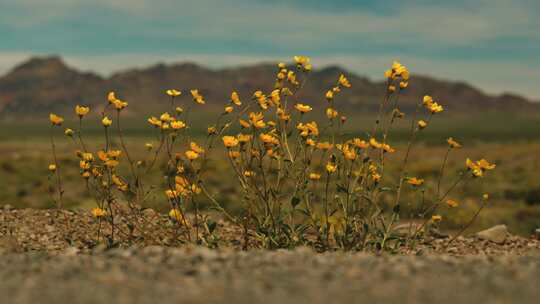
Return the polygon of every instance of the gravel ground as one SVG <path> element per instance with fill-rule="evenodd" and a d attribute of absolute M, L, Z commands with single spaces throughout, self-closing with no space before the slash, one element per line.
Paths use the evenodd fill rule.
<path fill-rule="evenodd" d="M 167 246 L 170 234 L 160 228 L 168 224 L 167 217 L 147 210 L 144 215 L 153 222 L 146 234 L 139 236 L 138 247 L 129 247 L 130 242 L 119 242 L 120 248 L 108 250 L 94 242 L 97 223 L 86 211 L 61 211 L 22 209 L 18 210 L 0 210 L 0 304 L 107 303 L 119 304 L 156 303 L 421 303 L 537 303 L 540 295 L 540 241 L 511 235 L 504 229 L 496 229 L 496 238 L 460 237 L 448 247 L 448 238 L 431 239 L 419 244 L 413 251 L 405 249 L 397 255 L 382 255 L 338 252 L 316 253 L 307 247 L 288 251 L 239 250 L 238 230 L 225 222 L 218 224 L 223 240 L 220 250 L 186 246 L 181 247 Z"/>
<path fill-rule="evenodd" d="M 0 255 L 0 293 L 3 303 L 38 303 L 42 304 L 59 303 L 225 303 L 459 303 L 539 303 L 540 254 L 536 252 L 523 256 L 466 256 L 454 257 L 443 255 L 413 256 L 378 256 L 366 254 L 327 253 L 318 254 L 306 248 L 289 251 L 256 251 L 212 250 L 201 248 L 176 249 L 156 246 L 140 249 L 132 248 L 103 251 L 95 250 L 89 254 L 79 254 L 75 248 L 68 249 L 59 254 L 41 253 L 8 254 Z"/>

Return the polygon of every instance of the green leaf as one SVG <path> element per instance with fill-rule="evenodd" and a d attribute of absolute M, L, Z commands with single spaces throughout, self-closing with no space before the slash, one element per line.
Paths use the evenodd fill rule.
<path fill-rule="evenodd" d="M 207 222 L 208 229 L 210 233 L 214 233 L 213 232 L 217 226 L 217 223 L 214 221 L 209 219 Z"/>
<path fill-rule="evenodd" d="M 337 185 L 337 191 L 343 193 L 348 193 L 348 189 L 342 185 L 338 184 Z"/>
<path fill-rule="evenodd" d="M 293 197 L 291 200 L 291 204 L 293 208 L 297 208 L 295 207 L 302 201 L 297 197 Z"/>
<path fill-rule="evenodd" d="M 393 188 L 389 187 L 382 187 L 378 190 L 380 190 L 380 192 L 390 192 L 394 190 Z"/>

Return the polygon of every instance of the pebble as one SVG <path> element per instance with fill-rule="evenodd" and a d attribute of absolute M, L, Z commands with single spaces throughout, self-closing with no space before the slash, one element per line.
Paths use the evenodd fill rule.
<path fill-rule="evenodd" d="M 69 247 L 64 250 L 63 249 L 62 255 L 65 256 L 76 256 L 79 252 L 80 250 L 78 248 L 74 247 Z"/>
<path fill-rule="evenodd" d="M 506 225 L 497 225 L 488 229 L 478 232 L 476 235 L 479 239 L 486 240 L 499 244 L 504 244 L 508 236 L 508 230 Z"/>
<path fill-rule="evenodd" d="M 537 240 L 540 240 L 540 228 L 539 228 L 535 230 L 535 236 Z"/>

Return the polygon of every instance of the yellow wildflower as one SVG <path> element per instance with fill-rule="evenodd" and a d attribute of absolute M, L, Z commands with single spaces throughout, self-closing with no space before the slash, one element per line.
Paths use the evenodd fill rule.
<path fill-rule="evenodd" d="M 238 94 L 236 91 L 233 91 L 231 94 L 231 102 L 236 105 L 239 106 L 242 104 Z"/>
<path fill-rule="evenodd" d="M 389 144 L 381 144 L 382 148 L 385 153 L 394 153 L 395 151 L 394 147 L 393 149 Z"/>
<path fill-rule="evenodd" d="M 185 152 L 185 156 L 191 161 L 195 160 L 199 157 L 199 153 L 196 152 L 191 150 L 189 150 Z"/>
<path fill-rule="evenodd" d="M 51 113 L 49 116 L 50 122 L 55 126 L 61 126 L 64 121 L 65 120 L 61 117 L 55 114 Z"/>
<path fill-rule="evenodd" d="M 205 102 L 204 98 L 199 92 L 197 89 L 192 89 L 191 92 L 193 99 L 196 103 L 201 104 L 205 104 Z"/>
<path fill-rule="evenodd" d="M 112 104 L 113 104 L 115 100 L 117 100 L 116 96 L 114 91 L 112 91 L 108 93 L 107 98 L 109 103 Z"/>
<path fill-rule="evenodd" d="M 319 180 L 321 176 L 320 174 L 314 173 L 310 173 L 309 175 L 309 179 L 314 180 Z"/>
<path fill-rule="evenodd" d="M 263 143 L 268 144 L 279 145 L 279 141 L 277 138 L 270 134 L 261 133 L 259 136 L 259 138 Z"/>
<path fill-rule="evenodd" d="M 361 149 L 365 149 L 369 147 L 369 143 L 365 142 L 367 141 L 362 140 L 359 138 L 354 138 L 353 140 L 353 144 L 357 147 Z"/>
<path fill-rule="evenodd" d="M 316 147 L 321 150 L 329 150 L 333 148 L 333 145 L 331 143 L 327 142 L 320 142 L 318 143 L 317 143 Z"/>
<path fill-rule="evenodd" d="M 128 103 L 118 99 L 116 99 L 113 103 L 114 107 L 119 111 L 127 107 L 128 105 Z"/>
<path fill-rule="evenodd" d="M 426 122 L 423 120 L 419 120 L 417 124 L 418 124 L 418 128 L 421 129 L 423 129 L 427 127 L 427 122 Z"/>
<path fill-rule="evenodd" d="M 48 170 L 52 172 L 55 172 L 57 170 L 57 166 L 55 164 L 51 164 L 48 166 Z"/>
<path fill-rule="evenodd" d="M 82 159 L 88 162 L 92 162 L 94 159 L 93 154 L 89 152 L 84 152 L 86 153 L 82 153 Z"/>
<path fill-rule="evenodd" d="M 466 160 L 466 165 L 468 169 L 469 170 L 470 170 L 474 178 L 475 177 L 482 177 L 484 172 L 486 171 L 495 169 L 496 165 L 494 164 L 489 163 L 487 160 L 483 159 L 474 162 L 468 158 Z"/>
<path fill-rule="evenodd" d="M 180 195 L 178 191 L 169 189 L 165 191 L 165 195 L 166 195 L 168 199 L 173 200 L 179 197 L 180 197 Z"/>
<path fill-rule="evenodd" d="M 148 122 L 155 127 L 161 127 L 162 125 L 162 121 L 157 118 L 153 116 L 147 119 Z"/>
<path fill-rule="evenodd" d="M 170 123 L 171 128 L 176 130 L 185 128 L 186 126 L 186 124 L 182 121 L 181 121 L 177 120 L 179 121 L 174 121 Z"/>
<path fill-rule="evenodd" d="M 451 137 L 447 139 L 447 142 L 451 148 L 460 148 L 463 146 L 458 142 L 456 141 Z"/>
<path fill-rule="evenodd" d="M 459 203 L 456 201 L 451 199 L 447 199 L 449 200 L 446 200 L 446 204 L 450 207 L 453 208 L 458 207 Z"/>
<path fill-rule="evenodd" d="M 81 160 L 79 163 L 79 165 L 80 169 L 85 170 L 87 170 L 91 168 L 91 166 L 89 162 L 84 160 Z"/>
<path fill-rule="evenodd" d="M 91 209 L 91 214 L 96 218 L 100 218 L 106 216 L 106 212 L 105 210 L 98 207 Z"/>
<path fill-rule="evenodd" d="M 170 122 L 175 120 L 175 118 L 171 116 L 168 112 L 164 112 L 166 113 L 161 114 L 160 119 L 163 122 Z"/>
<path fill-rule="evenodd" d="M 111 150 L 107 152 L 108 157 L 115 159 L 116 159 L 121 155 L 122 151 L 120 150 Z"/>
<path fill-rule="evenodd" d="M 289 121 L 290 119 L 290 115 L 286 113 L 286 111 L 284 109 L 280 108 L 278 108 L 276 112 L 279 117 L 279 119 L 285 121 Z"/>
<path fill-rule="evenodd" d="M 211 135 L 217 134 L 217 130 L 215 126 L 211 126 L 207 128 L 207 132 L 210 136 Z"/>
<path fill-rule="evenodd" d="M 81 118 L 85 116 L 89 113 L 90 109 L 91 108 L 83 106 L 77 105 L 76 104 L 75 110 L 76 114 Z"/>
<path fill-rule="evenodd" d="M 332 90 L 328 90 L 325 95 L 325 97 L 328 101 L 332 101 L 334 98 L 334 92 Z"/>
<path fill-rule="evenodd" d="M 345 158 L 349 160 L 354 160 L 358 157 L 357 156 L 356 152 L 353 147 L 352 150 L 348 144 L 342 146 L 341 150 Z"/>
<path fill-rule="evenodd" d="M 195 151 L 196 153 L 203 154 L 205 152 L 203 148 L 198 145 L 197 143 L 193 142 L 191 142 L 190 145 L 191 150 Z"/>
<path fill-rule="evenodd" d="M 247 135 L 245 134 L 239 133 L 237 136 L 238 141 L 242 144 L 247 142 L 251 140 L 252 136 L 251 135 Z"/>
<path fill-rule="evenodd" d="M 109 168 L 114 168 L 119 165 L 119 162 L 117 160 L 111 159 L 109 159 L 105 161 L 105 166 L 107 166 Z"/>
<path fill-rule="evenodd" d="M 433 215 L 431 218 L 432 222 L 436 223 L 442 221 L 442 216 L 440 215 Z"/>
<path fill-rule="evenodd" d="M 445 109 L 442 106 L 435 102 L 433 102 L 428 108 L 431 112 L 433 114 L 439 113 L 443 111 Z"/>
<path fill-rule="evenodd" d="M 334 110 L 336 109 L 331 108 L 327 108 L 326 110 L 326 114 L 329 119 L 332 119 L 338 116 L 338 111 Z"/>
<path fill-rule="evenodd" d="M 430 107 L 433 103 L 433 98 L 431 96 L 427 95 L 426 94 L 423 98 L 423 105 L 427 107 Z"/>
<path fill-rule="evenodd" d="M 97 152 L 98 158 L 102 161 L 104 162 L 108 160 L 109 159 L 107 153 L 105 151 L 101 150 Z"/>
<path fill-rule="evenodd" d="M 111 178 L 112 182 L 116 185 L 119 190 L 124 192 L 128 190 L 128 186 L 125 182 L 121 180 L 121 178 L 114 174 L 112 174 Z"/>
<path fill-rule="evenodd" d="M 329 173 L 333 173 L 337 170 L 337 166 L 336 164 L 332 162 L 328 162 L 326 165 L 326 171 Z"/>
<path fill-rule="evenodd" d="M 416 187 L 420 186 L 424 183 L 424 179 L 421 179 L 414 177 L 407 179 L 407 183 L 413 186 L 417 186 Z"/>
<path fill-rule="evenodd" d="M 348 79 L 342 74 L 341 74 L 338 81 L 341 86 L 346 88 L 350 88 L 351 86 L 351 85 Z"/>
<path fill-rule="evenodd" d="M 481 160 L 477 161 L 477 165 L 483 170 L 485 171 L 487 170 L 491 170 L 495 169 L 496 165 L 494 164 L 489 163 L 488 161 L 484 159 L 479 159 Z"/>
<path fill-rule="evenodd" d="M 112 120 L 110 119 L 106 116 L 102 119 L 102 124 L 104 127 L 108 127 L 112 125 Z"/>
<path fill-rule="evenodd" d="M 270 97 L 271 103 L 275 106 L 277 106 L 281 105 L 281 99 L 280 90 L 278 89 L 276 89 L 271 92 Z"/>
<path fill-rule="evenodd" d="M 230 113 L 233 112 L 233 107 L 231 106 L 227 106 L 224 108 L 224 112 L 226 113 Z"/>
<path fill-rule="evenodd" d="M 170 89 L 166 91 L 166 94 L 172 97 L 176 97 L 180 95 L 181 95 L 181 91 L 174 89 Z"/>
<path fill-rule="evenodd" d="M 229 151 L 229 153 L 228 153 L 230 158 L 235 159 L 239 157 L 240 157 L 241 153 L 240 155 L 240 152 L 236 151 Z"/>
<path fill-rule="evenodd" d="M 371 147 L 376 149 L 380 149 L 384 146 L 382 144 L 378 142 L 375 138 L 370 138 L 369 143 Z"/>
<path fill-rule="evenodd" d="M 171 219 L 176 221 L 179 223 L 184 223 L 185 221 L 184 217 L 183 216 L 181 211 L 177 208 L 174 208 L 169 211 L 168 215 Z"/>
<path fill-rule="evenodd" d="M 299 111 L 299 112 L 303 114 L 308 112 L 312 111 L 312 107 L 311 106 L 299 103 L 295 105 L 295 109 Z"/>
<path fill-rule="evenodd" d="M 232 136 L 223 136 L 222 139 L 225 146 L 225 147 L 230 148 L 237 146 L 239 144 L 239 140 L 236 137 Z"/>
<path fill-rule="evenodd" d="M 255 172 L 249 170 L 245 170 L 247 171 L 243 171 L 245 172 L 243 173 L 245 177 L 251 177 L 255 175 Z"/>
<path fill-rule="evenodd" d="M 72 129 L 68 128 L 66 128 L 64 132 L 65 135 L 71 137 L 73 136 L 74 132 Z"/>
<path fill-rule="evenodd" d="M 242 128 L 249 128 L 250 126 L 250 125 L 247 121 L 240 119 L 239 120 L 239 124 L 240 124 Z"/>
<path fill-rule="evenodd" d="M 298 67 L 305 67 L 307 66 L 310 67 L 309 65 L 310 61 L 310 58 L 305 56 L 294 56 L 293 58 Z"/>

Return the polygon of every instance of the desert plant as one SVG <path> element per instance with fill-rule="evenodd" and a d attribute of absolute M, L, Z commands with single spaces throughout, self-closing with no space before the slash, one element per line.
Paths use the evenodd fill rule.
<path fill-rule="evenodd" d="M 181 91 L 173 89 L 165 91 L 170 98 L 170 111 L 149 118 L 147 122 L 159 132 L 156 143 L 146 143 L 147 159 L 137 160 L 132 157 L 124 138 L 121 123 L 123 109 L 129 105 L 111 92 L 108 96 L 108 103 L 101 114 L 104 136 L 104 147 L 95 153 L 88 150 L 82 135 L 83 118 L 91 111 L 88 107 L 77 106 L 75 111 L 79 118 L 78 130 L 66 129 L 65 133 L 77 144 L 80 169 L 89 191 L 96 199 L 97 207 L 92 210 L 93 215 L 110 226 L 109 243 L 114 244 L 115 233 L 120 237 L 135 239 L 145 234 L 147 227 L 155 224 L 140 216 L 141 206 L 156 188 L 162 188 L 170 204 L 171 227 L 156 227 L 169 230 L 175 243 L 189 242 L 216 246 L 215 225 L 199 206 L 203 198 L 235 225 L 241 227 L 246 249 L 251 238 L 257 246 L 267 248 L 287 248 L 307 244 L 322 250 L 337 248 L 348 250 L 393 250 L 403 245 L 412 246 L 443 218 L 436 213 L 442 206 L 455 207 L 458 203 L 447 197 L 460 184 L 481 176 L 496 166 L 483 159 L 474 161 L 467 159 L 466 165 L 447 189 L 442 187 L 448 155 L 462 145 L 452 138 L 447 139 L 448 148 L 441 162 L 433 197 L 426 197 L 424 178 L 409 176 L 408 163 L 418 137 L 444 109 L 431 96 L 425 96 L 407 116 L 399 108 L 400 94 L 408 87 L 410 75 L 408 69 L 397 61 L 385 72 L 386 86 L 373 127 L 361 138 L 345 134 L 342 130 L 348 119 L 340 112 L 338 99 L 342 91 L 353 86 L 344 74 L 322 96 L 328 105 L 322 109 L 322 119 L 313 119 L 315 108 L 298 98 L 312 68 L 308 57 L 295 55 L 292 67 L 280 62 L 277 67 L 274 89 L 269 92 L 255 91 L 248 101 L 243 101 L 237 92 L 232 92 L 229 103 L 208 130 L 203 144 L 192 139 L 189 115 L 192 105 L 203 106 L 206 101 L 196 88 L 190 91 L 193 101 L 186 104 L 180 101 Z M 230 214 L 210 192 L 206 184 L 209 155 L 221 138 L 226 156 L 236 179 L 242 202 L 242 214 Z M 419 207 L 411 213 L 423 219 L 419 225 L 410 224 L 405 235 L 395 230 L 402 217 L 403 193 L 405 186 L 418 193 Z M 410 118 L 410 137 L 400 158 L 396 157 L 396 148 L 390 145 L 390 137 L 395 121 Z M 164 160 L 162 185 L 147 185 L 145 178 L 160 160 Z M 61 181 L 55 146 L 52 140 L 54 163 L 49 167 L 55 175 L 59 202 L 62 195 Z M 388 175 L 389 161 L 397 161 L 399 169 L 397 181 Z M 121 161 L 126 162 L 129 174 L 122 176 L 117 169 Z M 62 118 L 51 113 L 52 128 L 62 125 Z M 120 144 L 111 148 L 112 128 Z M 193 210 L 192 223 L 187 214 L 187 205 Z M 122 226 L 115 218 L 118 214 L 125 222 Z"/>

